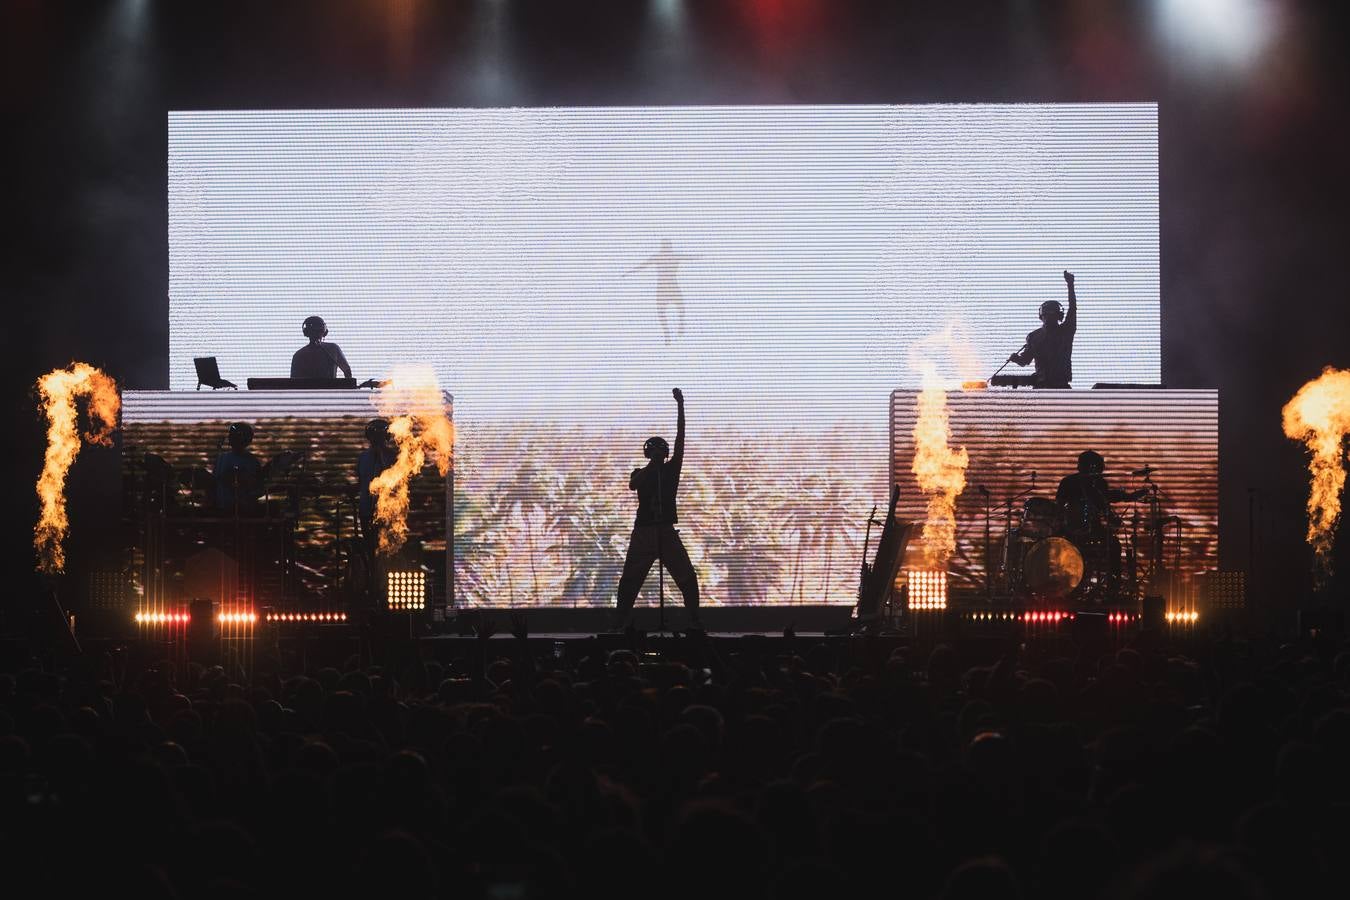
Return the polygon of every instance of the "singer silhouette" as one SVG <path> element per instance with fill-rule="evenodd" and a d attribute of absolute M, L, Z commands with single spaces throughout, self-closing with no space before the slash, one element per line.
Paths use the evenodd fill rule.
<path fill-rule="evenodd" d="M 638 493 L 638 508 L 618 588 L 614 631 L 629 628 L 634 603 L 653 563 L 660 560 L 680 590 L 692 629 L 702 630 L 699 614 L 699 588 L 696 573 L 676 527 L 678 516 L 676 500 L 683 461 L 685 441 L 685 414 L 683 394 L 678 387 L 671 392 L 677 404 L 677 432 L 673 454 L 663 437 L 655 436 L 644 442 L 643 453 L 648 460 L 647 466 L 632 471 L 628 487 Z"/>

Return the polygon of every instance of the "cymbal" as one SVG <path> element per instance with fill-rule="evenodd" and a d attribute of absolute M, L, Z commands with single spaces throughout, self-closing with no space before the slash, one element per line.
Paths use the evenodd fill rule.
<path fill-rule="evenodd" d="M 1131 475 L 1139 477 L 1139 476 L 1146 477 L 1159 470 L 1157 468 L 1147 464 L 1141 469 L 1135 470 L 1131 472 Z"/>

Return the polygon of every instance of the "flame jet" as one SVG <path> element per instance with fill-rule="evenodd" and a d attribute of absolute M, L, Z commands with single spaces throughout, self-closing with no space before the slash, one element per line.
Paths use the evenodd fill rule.
<path fill-rule="evenodd" d="M 375 499 L 375 520 L 380 523 L 378 553 L 386 558 L 397 554 L 407 540 L 411 479 L 431 460 L 442 476 L 448 475 L 453 459 L 454 431 L 447 414 L 445 399 L 433 370 L 427 366 L 397 367 L 375 401 L 379 412 L 389 420 L 388 432 L 397 449 L 396 461 L 371 481 L 370 490 Z"/>
<path fill-rule="evenodd" d="M 925 361 L 919 364 L 923 386 L 917 401 L 917 415 L 913 431 L 915 451 L 911 469 L 921 490 L 928 498 L 927 513 L 923 530 L 923 542 L 930 567 L 943 569 L 956 547 L 955 535 L 956 531 L 955 512 L 956 500 L 965 488 L 965 471 L 968 465 L 968 453 L 964 447 L 954 450 L 950 447 L 951 435 L 945 389 L 933 363 Z"/>
<path fill-rule="evenodd" d="M 40 406 L 47 420 L 47 445 L 43 469 L 36 483 L 36 491 L 40 504 L 39 516 L 34 531 L 34 543 L 40 571 L 50 575 L 63 572 L 65 564 L 63 542 L 69 528 L 65 489 L 68 472 L 79 453 L 82 443 L 78 420 L 77 400 L 85 398 L 89 428 L 83 435 L 83 440 L 96 445 L 110 446 L 120 410 L 120 398 L 116 382 L 100 370 L 86 363 L 74 362 L 67 368 L 54 370 L 41 377 L 36 384 Z"/>
<path fill-rule="evenodd" d="M 1286 436 L 1304 443 L 1310 452 L 1310 489 L 1307 502 L 1308 522 L 1306 538 L 1315 555 L 1315 581 L 1321 586 L 1331 574 L 1331 553 L 1341 509 L 1341 496 L 1346 480 L 1344 441 L 1350 430 L 1350 371 L 1326 367 L 1320 376 L 1303 385 L 1282 410 L 1283 429 Z"/>

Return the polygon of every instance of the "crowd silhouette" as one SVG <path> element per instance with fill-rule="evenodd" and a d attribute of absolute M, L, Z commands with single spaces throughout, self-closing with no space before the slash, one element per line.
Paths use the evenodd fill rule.
<path fill-rule="evenodd" d="M 133 663 L 118 653 L 91 653 L 66 666 L 11 665 L 0 677 L 0 838 L 11 872 L 29 877 L 49 896 L 211 897 L 692 898 L 819 900 L 826 898 L 1238 898 L 1339 896 L 1350 797 L 1350 649 L 1328 637 L 1285 642 L 1217 633 L 1176 648 L 1146 636 L 1121 647 L 1063 637 L 998 643 L 975 664 L 977 642 L 959 641 L 925 650 L 870 640 L 684 638 L 660 658 L 577 640 L 560 660 L 517 619 L 513 637 L 482 638 L 452 660 L 310 668 L 257 649 L 250 673 L 188 663 Z"/>

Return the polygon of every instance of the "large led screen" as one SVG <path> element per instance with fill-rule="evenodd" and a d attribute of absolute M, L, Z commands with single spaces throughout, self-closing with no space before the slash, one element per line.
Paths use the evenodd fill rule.
<path fill-rule="evenodd" d="M 412 110 L 196 111 L 169 115 L 170 385 L 193 388 L 192 356 L 216 355 L 225 378 L 286 375 L 306 315 L 322 315 L 360 380 L 385 374 L 397 363 L 430 363 L 456 400 L 455 601 L 463 605 L 610 604 L 635 506 L 626 484 L 646 436 L 674 432 L 673 386 L 686 392 L 689 430 L 680 504 L 682 534 L 701 578 L 704 603 L 852 602 L 867 511 L 887 493 L 889 391 L 914 383 L 915 342 L 953 325 L 982 369 L 991 371 L 1023 343 L 1042 300 L 1064 298 L 1063 269 L 1077 273 L 1080 302 L 1073 382 L 1157 382 L 1159 375 L 1157 112 L 1154 104 Z M 940 357 L 941 375 L 969 375 Z"/>

